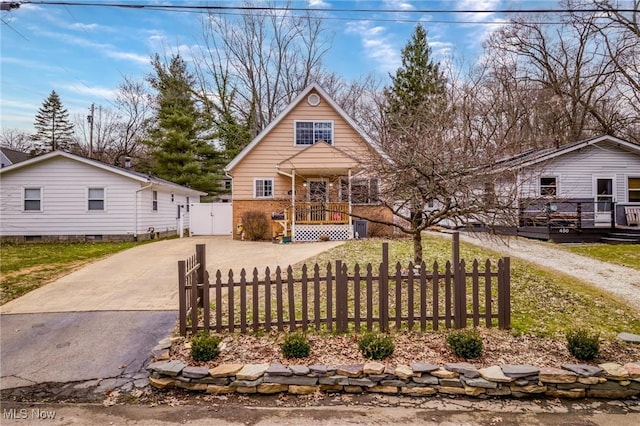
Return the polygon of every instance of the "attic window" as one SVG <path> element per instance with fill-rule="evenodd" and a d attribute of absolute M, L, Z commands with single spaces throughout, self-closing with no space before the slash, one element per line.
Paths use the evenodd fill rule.
<path fill-rule="evenodd" d="M 319 95 L 315 94 L 310 94 L 307 99 L 308 104 L 312 106 L 316 106 L 320 104 L 320 99 Z"/>
<path fill-rule="evenodd" d="M 312 145 L 319 141 L 323 141 L 329 144 L 333 143 L 333 121 L 295 121 L 295 145 L 301 146 Z"/>
<path fill-rule="evenodd" d="M 540 177 L 540 196 L 557 196 L 557 184 L 556 177 Z"/>

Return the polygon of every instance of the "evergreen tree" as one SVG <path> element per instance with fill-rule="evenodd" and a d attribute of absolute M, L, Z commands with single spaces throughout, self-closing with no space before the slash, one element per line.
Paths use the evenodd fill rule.
<path fill-rule="evenodd" d="M 431 57 L 431 49 L 428 44 L 427 31 L 418 23 L 409 43 L 402 50 L 402 65 L 396 72 L 395 76 L 391 74 L 392 87 L 385 89 L 387 122 L 393 127 L 407 123 L 412 123 L 417 115 L 424 119 L 424 113 L 431 111 L 437 114 L 438 110 L 442 110 L 445 98 L 446 80 L 441 72 L 439 63 L 434 63 Z"/>
<path fill-rule="evenodd" d="M 36 134 L 32 137 L 36 145 L 35 154 L 57 150 L 68 150 L 73 137 L 73 125 L 69 121 L 69 113 L 63 106 L 59 97 L 55 90 L 53 90 L 36 114 L 34 126 L 37 130 Z"/>
<path fill-rule="evenodd" d="M 223 158 L 211 142 L 213 135 L 209 130 L 210 126 L 206 116 L 198 107 L 194 93 L 195 79 L 187 69 L 185 61 L 178 55 L 173 56 L 167 64 L 163 63 L 157 54 L 152 61 L 155 74 L 148 77 L 148 81 L 157 92 L 155 126 L 149 131 L 149 139 L 145 142 L 152 148 L 153 164 L 151 172 L 156 176 L 214 195 L 223 190 L 221 183 L 223 162 Z"/>

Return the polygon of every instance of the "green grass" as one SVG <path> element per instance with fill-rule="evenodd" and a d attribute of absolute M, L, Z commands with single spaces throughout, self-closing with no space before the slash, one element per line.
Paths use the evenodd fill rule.
<path fill-rule="evenodd" d="M 545 269 L 528 262 L 512 259 L 511 263 L 512 329 L 514 334 L 529 334 L 549 337 L 558 336 L 575 327 L 587 327 L 601 332 L 603 336 L 611 337 L 622 331 L 640 333 L 640 314 L 634 310 L 624 301 L 588 283 L 550 269 Z M 308 262 L 324 264 L 335 259 L 341 259 L 351 267 L 356 263 L 371 263 L 376 266 L 380 263 L 382 240 L 362 240 L 348 242 L 334 249 L 319 255 Z M 441 265 L 451 258 L 451 243 L 449 239 L 426 235 L 423 240 L 423 258 L 429 267 L 435 260 Z M 390 241 L 389 255 L 391 263 L 400 262 L 405 267 L 413 257 L 412 242 L 407 240 Z M 467 260 L 475 258 L 483 262 L 487 259 L 495 262 L 501 257 L 498 253 L 471 245 L 461 243 L 460 258 Z"/>
<path fill-rule="evenodd" d="M 587 244 L 560 246 L 560 247 L 577 254 L 620 265 L 633 268 L 640 270 L 640 245 L 628 244 L 617 244 L 613 245 L 607 244 L 601 244 Z"/>
<path fill-rule="evenodd" d="M 1 244 L 0 249 L 0 304 L 4 304 L 65 275 L 84 265 L 112 254 L 145 243 L 143 242 L 103 242 L 99 243 L 43 243 L 21 244 Z"/>

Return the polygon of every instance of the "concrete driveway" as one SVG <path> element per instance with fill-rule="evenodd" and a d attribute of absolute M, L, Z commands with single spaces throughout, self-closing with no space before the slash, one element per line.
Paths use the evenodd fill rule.
<path fill-rule="evenodd" d="M 177 262 L 195 253 L 195 244 L 206 244 L 207 268 L 212 276 L 218 268 L 227 273 L 230 268 L 239 273 L 242 267 L 251 270 L 256 266 L 262 275 L 267 266 L 274 268 L 278 265 L 285 267 L 316 255 L 343 243 L 337 241 L 287 244 L 235 241 L 228 237 L 212 236 L 165 240 L 135 247 L 84 267 L 56 281 L 27 294 L 0 307 L 1 314 L 102 311 L 158 311 L 178 309 L 177 280 Z"/>
<path fill-rule="evenodd" d="M 178 304 L 177 295 L 177 261 L 186 258 L 195 252 L 195 244 L 206 243 L 208 270 L 212 273 L 217 269 L 238 271 L 242 268 L 258 267 L 262 273 L 266 267 L 287 266 L 314 256 L 342 242 L 331 242 L 283 245 L 234 241 L 227 237 L 194 237 L 161 241 L 139 246 L 98 261 L 2 306 L 0 311 L 0 389 L 4 393 L 12 389 L 27 387 L 50 394 L 67 396 L 73 393 L 93 393 L 97 398 L 114 389 L 128 390 L 145 386 L 148 382 L 145 367 L 151 351 L 161 339 L 168 337 L 176 325 Z"/>

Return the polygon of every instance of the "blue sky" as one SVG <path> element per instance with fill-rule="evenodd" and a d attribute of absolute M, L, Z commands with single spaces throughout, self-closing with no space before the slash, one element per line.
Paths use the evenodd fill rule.
<path fill-rule="evenodd" d="M 39 107 L 52 90 L 56 90 L 71 116 L 87 114 L 91 103 L 110 107 L 115 91 L 123 76 L 143 77 L 151 71 L 150 56 L 157 52 L 180 50 L 188 58 L 190 49 L 196 46 L 200 30 L 201 14 L 150 10 L 79 6 L 24 5 L 17 9 L 2 13 L 1 36 L 1 56 L 0 127 L 33 131 L 33 121 Z M 437 60 L 453 55 L 470 63 L 479 55 L 482 42 L 490 31 L 498 27 L 506 17 L 490 13 L 462 14 L 441 13 L 436 14 L 416 13 L 410 11 L 429 9 L 454 10 L 529 9 L 539 7 L 557 7 L 556 1 L 478 0 L 432 1 L 390 0 L 372 1 L 305 0 L 293 2 L 293 6 L 326 9 L 371 9 L 379 12 L 357 13 L 323 12 L 326 27 L 333 36 L 331 47 L 325 58 L 326 68 L 350 80 L 371 73 L 385 78 L 400 65 L 400 50 L 406 45 L 417 21 L 421 21 L 428 31 L 430 44 Z M 151 0 L 120 0 L 109 3 L 161 4 L 186 4 L 178 0 L 163 1 Z M 189 0 L 189 4 L 205 4 L 238 5 L 238 1 L 209 1 Z M 380 10 L 394 10 L 407 12 L 385 13 Z"/>

